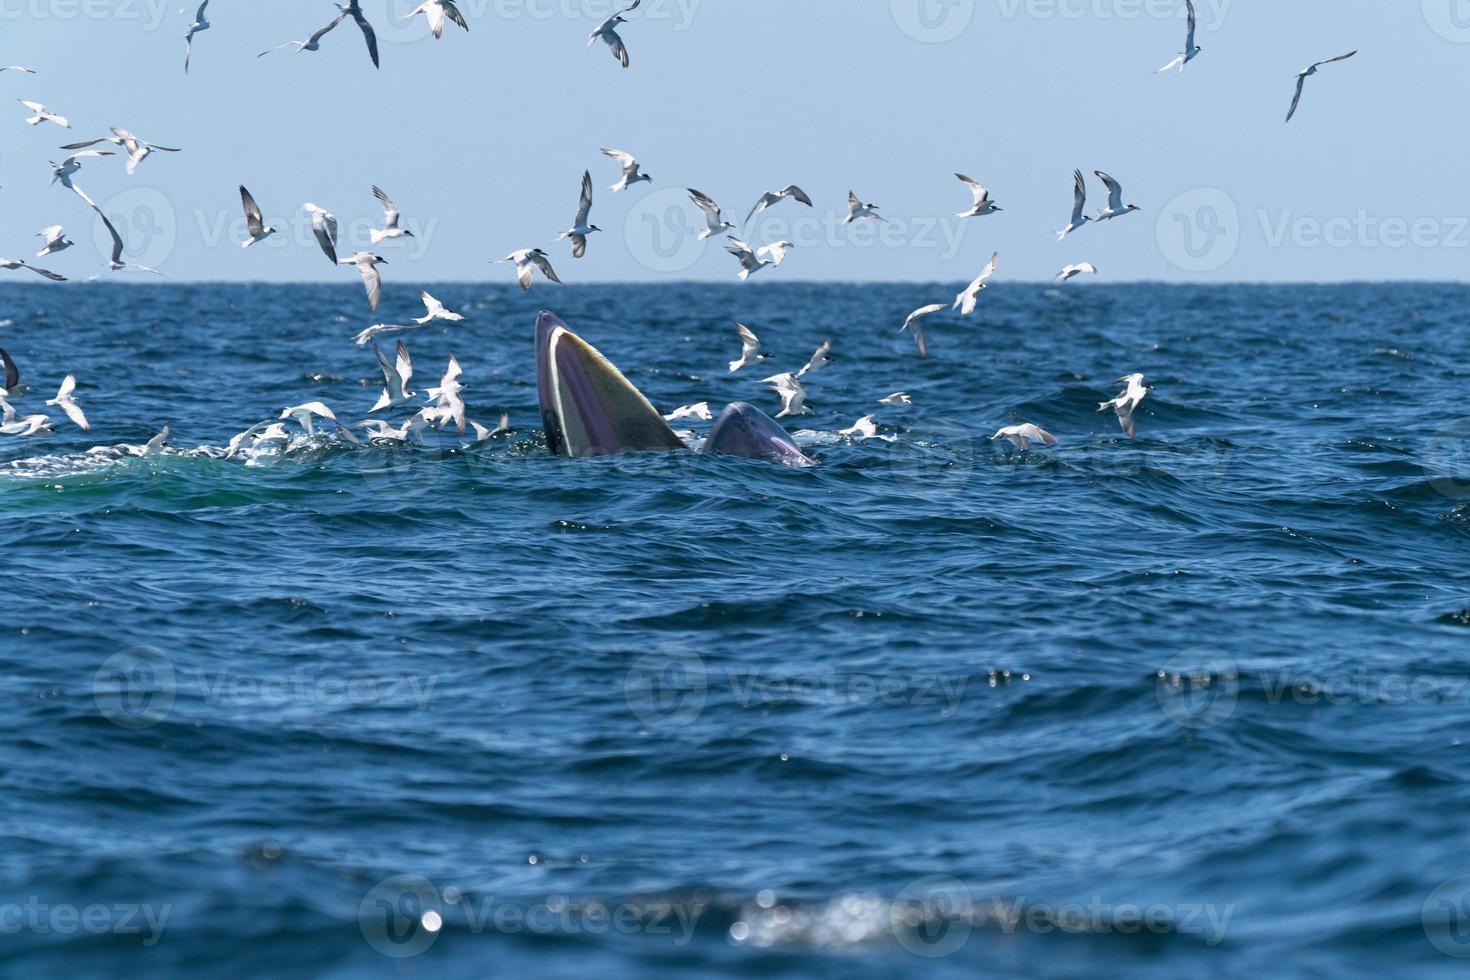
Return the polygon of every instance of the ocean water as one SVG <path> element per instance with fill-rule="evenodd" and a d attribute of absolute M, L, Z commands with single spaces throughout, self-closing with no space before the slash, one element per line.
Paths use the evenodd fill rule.
<path fill-rule="evenodd" d="M 1470 951 L 1470 746 L 1470 290 L 1434 285 L 1304 287 L 994 286 L 973 320 L 933 319 L 927 362 L 897 330 L 907 312 L 960 287 L 790 284 L 552 288 L 441 284 L 432 291 L 472 322 L 404 334 L 424 388 L 457 355 L 472 417 L 513 427 L 484 446 L 355 447 L 325 435 L 246 462 L 219 458 L 228 437 L 288 405 L 318 398 L 355 423 L 377 397 L 376 361 L 348 340 L 369 321 L 355 286 L 10 286 L 0 295 L 0 340 L 35 388 L 16 408 L 33 412 L 70 371 L 94 429 L 0 442 L 0 686 L 7 708 L 0 723 L 0 972 L 7 976 L 104 975 L 529 977 L 1460 976 Z M 533 320 L 544 305 L 611 357 L 660 407 L 744 399 L 775 411 L 758 378 L 798 367 L 830 336 L 833 362 L 807 379 L 813 413 L 791 426 L 823 465 L 807 471 L 689 454 L 564 461 L 545 455 L 535 403 Z M 1134 370 L 1153 386 L 1130 442 L 1097 406 Z M 1015 421 L 1038 422 L 1061 439 L 1052 451 L 998 452 L 988 435 Z M 732 377 L 733 317 L 754 327 L 772 359 Z M 888 438 L 854 442 L 832 434 L 870 413 Z M 171 450 L 146 458 L 109 447 L 141 444 L 167 423 Z M 389 319 L 416 305 L 416 289 L 393 283 L 384 300 Z M 876 403 L 904 389 L 911 408 Z"/>

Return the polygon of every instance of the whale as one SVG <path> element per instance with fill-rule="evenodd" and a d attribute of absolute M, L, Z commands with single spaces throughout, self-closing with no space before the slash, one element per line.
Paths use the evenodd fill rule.
<path fill-rule="evenodd" d="M 548 452 L 572 459 L 636 452 L 673 452 L 690 450 L 643 393 L 636 388 L 606 356 L 571 330 L 556 314 L 542 310 L 536 322 L 536 349 L 538 396 Z M 718 417 L 703 447 L 703 452 L 802 467 L 819 465 L 804 453 L 781 424 L 747 402 L 730 404 Z"/>

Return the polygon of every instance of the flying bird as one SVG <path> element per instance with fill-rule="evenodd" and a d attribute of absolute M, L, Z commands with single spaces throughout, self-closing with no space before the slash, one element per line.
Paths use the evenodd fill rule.
<path fill-rule="evenodd" d="M 849 195 L 849 213 L 842 224 L 850 224 L 857 220 L 866 218 L 884 221 L 888 220 L 877 213 L 879 205 L 863 202 L 850 190 Z"/>
<path fill-rule="evenodd" d="M 16 100 L 31 111 L 32 115 L 25 120 L 28 125 L 35 126 L 48 121 L 67 129 L 71 128 L 69 121 L 64 117 L 47 110 L 44 106 L 38 103 L 26 100 Z"/>
<path fill-rule="evenodd" d="M 1202 52 L 1202 48 L 1197 46 L 1195 42 L 1196 34 L 1196 13 L 1194 0 L 1186 0 L 1188 11 L 1188 28 L 1185 49 L 1172 61 L 1156 71 L 1155 73 L 1161 73 L 1177 67 L 1181 74 L 1186 65 Z"/>
<path fill-rule="evenodd" d="M 603 148 L 602 153 L 618 161 L 622 168 L 622 178 L 617 184 L 611 186 L 610 190 L 617 192 L 625 189 L 639 182 L 652 182 L 652 176 L 640 171 L 640 164 L 631 154 L 615 149 Z"/>
<path fill-rule="evenodd" d="M 626 47 L 621 37 L 616 31 L 616 27 L 627 22 L 623 15 L 637 9 L 642 0 L 634 0 L 631 5 L 619 11 L 599 25 L 589 36 L 588 48 L 600 40 L 607 44 L 614 58 L 618 60 L 625 69 L 629 67 L 630 61 Z"/>
<path fill-rule="evenodd" d="M 1296 76 L 1296 91 L 1290 109 L 1286 117 L 1286 122 L 1290 122 L 1298 109 L 1306 79 L 1311 76 L 1317 74 L 1320 67 L 1327 64 L 1343 61 L 1356 55 L 1357 49 L 1346 54 L 1319 62 L 1315 63 L 1304 69 Z"/>
<path fill-rule="evenodd" d="M 416 324 L 422 326 L 435 321 L 462 322 L 467 318 L 459 313 L 449 310 L 438 300 L 426 291 L 422 291 L 421 299 L 426 309 L 426 315 L 412 320 Z"/>
<path fill-rule="evenodd" d="M 953 308 L 960 310 L 962 316 L 969 316 L 974 312 L 979 294 L 987 287 L 987 282 L 994 274 L 998 265 L 998 252 L 996 252 L 977 278 L 963 291 L 956 297 Z"/>
<path fill-rule="evenodd" d="M 586 254 L 587 238 L 591 233 L 602 231 L 599 227 L 589 223 L 593 199 L 593 189 L 590 171 L 584 171 L 581 188 L 579 204 L 572 228 L 562 233 L 557 240 L 570 239 L 573 246 L 573 257 L 580 259 Z"/>
<path fill-rule="evenodd" d="M 765 211 L 783 200 L 790 198 L 809 207 L 814 207 L 812 200 L 798 185 L 791 184 L 779 191 L 767 192 L 759 199 L 748 215 L 747 222 L 756 214 Z"/>
<path fill-rule="evenodd" d="M 336 248 L 338 237 L 338 220 L 335 215 L 312 203 L 305 203 L 302 209 L 311 215 L 311 225 L 314 236 L 322 251 L 333 265 L 339 264 Z"/>
<path fill-rule="evenodd" d="M 548 280 L 560 284 L 560 280 L 551 266 L 548 254 L 538 247 L 515 251 L 499 262 L 514 262 L 519 282 L 523 290 L 531 288 L 534 270 L 539 269 Z"/>
<path fill-rule="evenodd" d="M 831 349 L 832 344 L 829 338 L 821 344 L 807 364 L 796 373 L 797 378 L 804 377 L 808 374 L 816 371 L 830 362 L 827 356 Z"/>
<path fill-rule="evenodd" d="M 768 385 L 770 389 L 781 397 L 782 407 L 776 418 L 807 414 L 811 411 L 805 405 L 806 392 L 801 383 L 794 374 L 786 373 L 763 379 L 762 383 Z"/>
<path fill-rule="evenodd" d="M 1117 383 L 1126 385 L 1125 390 L 1111 400 L 1100 403 L 1098 411 L 1102 412 L 1112 409 L 1115 413 L 1122 429 L 1131 440 L 1135 435 L 1134 413 L 1149 391 L 1143 384 L 1144 374 L 1136 373 L 1118 379 Z"/>
<path fill-rule="evenodd" d="M 18 71 L 29 74 L 36 74 L 34 69 L 27 67 L 15 65 L 8 66 L 0 66 L 0 72 L 12 70 Z"/>
<path fill-rule="evenodd" d="M 1018 450 L 1024 452 L 1028 450 L 1032 442 L 1039 442 L 1048 446 L 1053 446 L 1057 445 L 1057 439 L 1050 433 L 1036 425 L 1027 423 L 1002 428 L 991 437 L 992 442 L 1004 440 L 1008 441 Z"/>
<path fill-rule="evenodd" d="M 707 227 L 699 236 L 699 240 L 706 240 L 724 231 L 731 230 L 737 227 L 732 223 L 723 219 L 721 207 L 709 196 L 692 188 L 688 188 L 691 198 L 704 214 Z"/>
<path fill-rule="evenodd" d="M 877 436 L 877 428 L 873 416 L 869 415 L 861 418 L 850 427 L 838 431 L 838 435 L 861 441 Z"/>
<path fill-rule="evenodd" d="M 331 409 L 319 400 L 296 406 L 291 406 L 284 409 L 279 416 L 280 421 L 290 419 L 296 421 L 308 435 L 314 434 L 314 418 L 321 418 L 337 423 L 337 418 Z"/>
<path fill-rule="evenodd" d="M 742 343 L 741 355 L 739 359 L 729 362 L 729 372 L 734 373 L 745 367 L 769 356 L 761 353 L 761 344 L 756 334 L 748 327 L 736 321 L 735 325 L 736 331 Z"/>
<path fill-rule="evenodd" d="M 973 197 L 973 206 L 968 210 L 955 215 L 962 218 L 985 216 L 1003 210 L 994 203 L 986 186 L 980 182 L 962 174 L 956 173 L 955 177 L 968 187 Z"/>
<path fill-rule="evenodd" d="M 906 330 L 911 331 L 915 339 L 919 357 L 927 357 L 928 353 L 926 336 L 919 321 L 924 318 L 949 308 L 948 304 L 940 303 L 925 306 L 912 312 L 906 319 L 900 331 Z"/>
<path fill-rule="evenodd" d="M 103 222 L 113 242 L 112 248 L 107 266 L 111 272 L 133 270 L 150 273 L 162 277 L 162 273 L 155 269 L 137 264 L 128 263 L 123 260 L 124 246 L 123 240 L 115 227 L 103 211 L 94 204 L 93 207 Z M 81 190 L 77 190 L 77 194 L 81 194 Z"/>
<path fill-rule="evenodd" d="M 897 407 L 912 405 L 912 397 L 906 392 L 899 391 L 894 393 L 879 400 L 880 404 Z"/>
<path fill-rule="evenodd" d="M 385 228 L 370 230 L 370 243 L 375 245 L 383 241 L 403 237 L 415 237 L 411 230 L 399 227 L 400 221 L 400 212 L 393 200 L 379 187 L 374 184 L 372 191 L 375 197 L 380 203 L 385 213 Z"/>
<path fill-rule="evenodd" d="M 755 249 L 742 240 L 730 236 L 726 251 L 735 256 L 741 265 L 740 280 L 745 282 L 750 276 L 764 268 L 779 265 L 784 259 L 787 249 L 795 247 L 793 243 L 781 242 Z"/>
<path fill-rule="evenodd" d="M 1109 199 L 1107 207 L 1100 211 L 1092 220 L 1098 222 L 1109 220 L 1141 209 L 1135 205 L 1123 203 L 1122 196 L 1123 192 L 1119 182 L 1103 171 L 1094 171 L 1101 181 L 1105 184 L 1109 194 Z"/>
<path fill-rule="evenodd" d="M 106 142 L 123 147 L 128 155 L 127 174 L 132 175 L 143 160 L 156 151 L 169 152 L 182 152 L 178 149 L 152 143 L 138 138 L 126 130 L 115 127 L 111 127 L 112 136 L 64 145 L 59 148 L 66 150 L 79 150 Z"/>
<path fill-rule="evenodd" d="M 446 18 L 467 31 L 470 27 L 453 0 L 426 0 L 402 19 L 409 20 L 421 13 L 425 15 L 434 38 L 442 39 Z"/>
<path fill-rule="evenodd" d="M 42 257 L 62 251 L 73 246 L 75 244 L 65 237 L 62 225 L 52 225 L 39 232 L 37 237 L 42 237 L 44 242 L 41 250 L 37 252 L 37 257 Z"/>
<path fill-rule="evenodd" d="M 388 259 L 366 251 L 360 251 L 350 258 L 338 259 L 338 264 L 355 266 L 361 275 L 368 299 L 371 312 L 376 312 L 381 298 L 381 274 L 377 268 L 377 264 L 388 264 Z"/>
<path fill-rule="evenodd" d="M 84 431 L 88 431 L 90 427 L 88 420 L 80 407 L 73 398 L 76 385 L 76 378 L 69 373 L 62 382 L 55 398 L 45 401 L 47 406 L 60 408 L 74 424 Z"/>
<path fill-rule="evenodd" d="M 0 434 L 23 437 L 31 437 L 41 433 L 54 431 L 51 426 L 48 417 L 44 415 L 33 414 L 12 422 L 0 425 Z"/>
<path fill-rule="evenodd" d="M 242 248 L 247 248 L 267 238 L 276 233 L 278 229 L 265 224 L 262 213 L 253 197 L 243 184 L 239 189 L 247 227 L 248 239 L 240 243 Z"/>
<path fill-rule="evenodd" d="M 20 269 L 25 269 L 53 281 L 66 281 L 66 277 L 41 268 L 29 265 L 25 262 L 17 259 L 0 258 L 0 269 L 13 271 Z"/>
<path fill-rule="evenodd" d="M 1084 273 L 1093 274 L 1097 274 L 1098 270 L 1093 264 L 1086 262 L 1066 266 L 1062 269 L 1055 279 L 1065 282 L 1070 280 L 1075 277 Z"/>
<path fill-rule="evenodd" d="M 381 348 L 375 347 L 374 351 L 384 378 L 384 387 L 379 399 L 368 412 L 377 412 L 386 408 L 396 407 L 409 403 L 417 394 L 409 389 L 413 373 L 412 361 L 404 342 L 399 341 L 396 346 L 394 359 L 391 363 Z"/>
<path fill-rule="evenodd" d="M 325 27 L 315 32 L 306 41 L 288 41 L 260 53 L 257 57 L 263 57 L 275 51 L 295 45 L 296 53 L 304 51 L 316 52 L 320 50 L 320 42 L 325 35 L 337 27 L 347 15 L 345 11 Z"/>
<path fill-rule="evenodd" d="M 192 39 L 196 34 L 209 29 L 211 25 L 205 16 L 205 10 L 210 0 L 203 0 L 198 9 L 193 21 L 188 28 L 188 32 L 185 37 L 186 46 L 185 70 L 188 74 L 192 50 Z"/>
<path fill-rule="evenodd" d="M 682 406 L 663 416 L 664 420 L 671 422 L 686 419 L 695 419 L 705 421 L 712 421 L 713 415 L 708 402 L 701 402 L 692 405 Z"/>
<path fill-rule="evenodd" d="M 1067 227 L 1057 233 L 1058 241 L 1060 241 L 1092 220 L 1083 213 L 1085 208 L 1086 200 L 1086 184 L 1082 173 L 1079 169 L 1074 171 L 1074 206 L 1070 222 Z"/>

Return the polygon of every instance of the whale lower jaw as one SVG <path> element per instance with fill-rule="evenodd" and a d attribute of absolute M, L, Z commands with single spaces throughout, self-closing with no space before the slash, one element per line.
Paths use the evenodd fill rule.
<path fill-rule="evenodd" d="M 536 341 L 539 400 L 548 450 L 554 455 L 578 458 L 630 452 L 663 452 L 689 449 L 644 395 L 598 350 L 580 338 L 558 316 L 544 310 L 538 317 Z M 797 467 L 815 466 L 817 462 L 804 454 L 780 424 L 748 403 L 734 403 L 727 407 L 713 426 L 703 451 L 766 461 Z"/>

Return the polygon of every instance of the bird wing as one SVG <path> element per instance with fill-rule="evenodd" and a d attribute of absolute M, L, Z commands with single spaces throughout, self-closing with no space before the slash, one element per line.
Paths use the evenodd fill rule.
<path fill-rule="evenodd" d="M 1188 14 L 1187 18 L 1188 26 L 1186 50 L 1192 50 L 1195 46 L 1195 42 L 1197 22 L 1196 10 L 1193 0 L 1186 0 Z"/>
<path fill-rule="evenodd" d="M 3 364 L 5 387 L 7 392 L 17 387 L 20 381 L 20 374 L 17 365 L 6 350 L 0 349 L 0 364 Z"/>
<path fill-rule="evenodd" d="M 115 264 L 121 264 L 124 244 L 118 232 L 106 215 L 98 208 L 97 212 L 113 241 L 113 246 L 111 254 L 111 262 Z"/>
<path fill-rule="evenodd" d="M 1122 192 L 1121 185 L 1113 178 L 1104 172 L 1100 171 L 1094 171 L 1101 181 L 1105 184 L 1109 194 L 1109 208 L 1114 211 L 1123 211 Z"/>
<path fill-rule="evenodd" d="M 397 228 L 400 217 L 400 213 L 395 203 L 380 187 L 374 185 L 372 189 L 374 195 L 383 207 L 385 214 L 385 227 L 389 229 Z"/>
<path fill-rule="evenodd" d="M 1357 49 L 1346 54 L 1322 61 L 1315 64 L 1311 67 L 1316 68 L 1328 64 L 1346 60 L 1357 54 Z"/>
<path fill-rule="evenodd" d="M 630 66 L 630 59 L 625 45 L 620 35 L 615 30 L 609 29 L 602 32 L 601 36 L 610 49 L 613 55 L 625 69 Z"/>
<path fill-rule="evenodd" d="M 1297 78 L 1295 94 L 1288 113 L 1286 117 L 1286 122 L 1290 122 L 1298 108 L 1302 95 L 1307 74 L 1302 72 Z"/>
<path fill-rule="evenodd" d="M 862 207 L 862 203 L 853 192 L 850 191 L 848 197 L 850 209 L 852 211 L 856 211 Z"/>
<path fill-rule="evenodd" d="M 58 148 L 65 150 L 79 150 L 87 148 L 103 142 L 110 142 L 106 137 L 92 140 L 63 145 Z"/>
<path fill-rule="evenodd" d="M 528 257 L 529 261 L 542 271 L 548 280 L 560 284 L 561 280 L 557 276 L 552 267 L 547 256 L 539 254 L 533 253 Z"/>
<path fill-rule="evenodd" d="M 809 207 L 814 207 L 813 202 L 809 195 L 799 186 L 792 184 L 783 189 L 782 195 L 791 197 L 799 203 Z"/>
<path fill-rule="evenodd" d="M 798 378 L 802 377 L 809 373 L 826 361 L 826 355 L 830 352 L 831 346 L 831 341 L 827 338 L 819 347 L 808 362 L 796 373 Z"/>
<path fill-rule="evenodd" d="M 312 230 L 319 245 L 328 258 L 336 265 L 338 258 L 335 245 L 338 231 L 337 219 L 332 215 L 324 211 L 313 213 L 312 222 Z"/>
<path fill-rule="evenodd" d="M 85 432 L 91 428 L 82 408 L 72 400 L 59 398 L 58 405 L 72 422 Z"/>
<path fill-rule="evenodd" d="M 67 277 L 44 269 L 23 263 L 21 263 L 21 267 L 25 268 L 52 281 L 67 281 Z"/>
<path fill-rule="evenodd" d="M 974 199 L 974 203 L 978 206 L 986 202 L 990 196 L 988 190 L 982 183 L 962 174 L 956 173 L 955 176 L 970 189 Z"/>
<path fill-rule="evenodd" d="M 71 397 L 75 389 L 76 383 L 74 375 L 68 374 L 63 380 L 54 399 L 47 404 L 57 404 Z"/>
<path fill-rule="evenodd" d="M 425 306 L 427 312 L 431 318 L 442 314 L 446 312 L 442 303 L 425 290 L 421 294 L 421 299 Z"/>
<path fill-rule="evenodd" d="M 425 14 L 433 36 L 437 39 L 442 38 L 445 20 L 445 9 L 435 0 L 427 0 L 404 18 L 408 19 L 419 13 Z"/>
<path fill-rule="evenodd" d="M 693 201 L 709 218 L 713 225 L 717 226 L 721 219 L 721 208 L 714 200 L 707 195 L 689 187 L 688 191 Z"/>
<path fill-rule="evenodd" d="M 413 371 L 411 358 L 405 344 L 401 340 L 396 344 L 394 369 L 405 395 L 412 379 Z"/>
<path fill-rule="evenodd" d="M 373 261 L 373 256 L 370 255 L 359 259 L 355 262 L 361 275 L 369 301 L 371 311 L 376 313 L 381 297 L 381 275 Z"/>
<path fill-rule="evenodd" d="M 630 172 L 636 167 L 637 163 L 636 159 L 630 154 L 619 150 L 607 148 L 603 148 L 602 152 L 606 155 L 618 161 L 622 166 L 625 172 Z"/>
<path fill-rule="evenodd" d="M 756 213 L 765 210 L 781 200 L 784 195 L 773 192 L 769 192 L 762 195 L 761 197 L 752 208 L 747 217 L 747 224 Z"/>
<path fill-rule="evenodd" d="M 735 326 L 737 334 L 742 342 L 742 357 L 747 357 L 758 353 L 760 349 L 760 342 L 758 336 L 749 328 L 745 325 L 736 321 Z"/>
<path fill-rule="evenodd" d="M 586 237 L 581 235 L 571 235 L 569 237 L 573 245 L 573 257 L 579 259 L 584 257 L 586 253 L 587 241 Z"/>
<path fill-rule="evenodd" d="M 347 14 L 344 10 L 339 16 L 326 26 L 320 29 L 310 36 L 308 42 L 302 47 L 315 46 L 320 42 L 321 38 L 334 29 L 346 18 Z M 291 41 L 277 47 L 283 47 L 293 44 L 302 44 L 300 42 Z"/>
<path fill-rule="evenodd" d="M 348 11 L 362 31 L 372 61 L 376 69 L 380 65 L 377 39 L 374 29 L 362 13 L 360 7 L 354 2 Z"/>
<path fill-rule="evenodd" d="M 573 227 L 584 227 L 589 219 L 593 200 L 593 192 L 592 181 L 590 171 L 584 171 L 578 208 Z"/>
<path fill-rule="evenodd" d="M 448 18 L 458 26 L 467 31 L 469 30 L 469 25 L 461 12 L 451 0 L 442 0 L 440 5 Z"/>
<path fill-rule="evenodd" d="M 256 237 L 262 233 L 264 227 L 262 214 L 255 200 L 245 186 L 241 184 L 239 188 L 248 229 L 252 237 Z"/>
<path fill-rule="evenodd" d="M 1079 169 L 1074 172 L 1075 185 L 1074 190 L 1074 206 L 1072 223 L 1075 224 L 1081 221 L 1086 201 L 1086 184 L 1082 173 Z"/>

